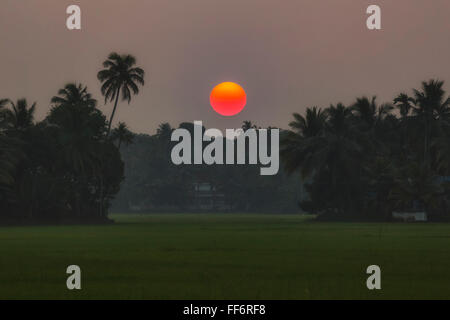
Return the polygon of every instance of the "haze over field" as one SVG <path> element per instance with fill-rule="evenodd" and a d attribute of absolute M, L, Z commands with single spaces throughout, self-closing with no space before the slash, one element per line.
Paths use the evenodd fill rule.
<path fill-rule="evenodd" d="M 426 79 L 433 78 L 450 81 L 450 71 L 447 67 L 450 55 L 450 42 L 443 37 L 450 29 L 450 2 L 446 0 L 433 0 L 432 4 L 423 0 L 371 1 L 339 0 L 285 0 L 281 2 L 272 0 L 232 0 L 224 2 L 205 0 L 180 1 L 104 0 L 89 1 L 47 0 L 2 0 L 0 14 L 1 69 L 4 76 L 0 77 L 0 96 L 14 99 L 24 97 L 38 102 L 37 119 L 42 119 L 48 111 L 50 98 L 68 81 L 82 81 L 102 101 L 96 74 L 106 55 L 113 51 L 134 54 L 147 73 L 147 84 L 130 108 L 124 105 L 119 108 L 116 119 L 126 122 L 133 131 L 153 133 L 159 123 L 169 120 L 174 126 L 183 121 L 202 120 L 207 127 L 228 128 L 240 126 L 243 120 L 250 119 L 260 125 L 273 125 L 286 127 L 293 111 L 303 112 L 306 107 L 314 105 L 324 106 L 340 101 L 351 104 L 356 96 L 378 94 L 380 102 L 394 98 L 399 89 L 406 91 Z M 248 105 L 240 115 L 228 119 L 218 116 L 209 106 L 209 93 L 213 86 L 223 81 L 233 81 L 243 85 L 248 95 Z M 82 31 L 68 31 L 65 26 L 66 6 L 75 3 L 82 7 Z M 379 4 L 382 9 L 382 31 L 370 31 L 365 28 L 366 9 L 369 4 Z M 110 115 L 112 107 L 108 106 L 101 109 Z"/>

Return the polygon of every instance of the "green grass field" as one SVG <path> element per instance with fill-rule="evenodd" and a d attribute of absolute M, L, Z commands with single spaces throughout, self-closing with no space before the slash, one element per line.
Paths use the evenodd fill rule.
<path fill-rule="evenodd" d="M 112 215 L 117 224 L 100 226 L 0 227 L 0 299 L 308 299 L 339 299 L 450 298 L 450 224 L 399 224 L 325 223 L 313 222 L 301 216 L 275 215 L 197 215 L 175 214 L 171 215 Z M 73 263 L 82 268 L 82 291 L 70 291 L 66 289 L 66 267 Z M 378 264 L 382 270 L 382 290 L 376 292 L 366 289 L 366 267 L 372 264 Z"/>

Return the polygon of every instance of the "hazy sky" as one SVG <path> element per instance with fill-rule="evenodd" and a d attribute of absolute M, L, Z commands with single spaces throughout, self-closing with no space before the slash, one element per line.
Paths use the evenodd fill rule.
<path fill-rule="evenodd" d="M 356 96 L 376 94 L 381 102 L 390 100 L 398 93 L 420 85 L 420 81 L 435 77 L 447 81 L 446 89 L 450 92 L 450 0 L 338 0 L 81 0 L 0 0 L 0 96 L 14 99 L 25 97 L 38 103 L 37 119 L 42 119 L 48 111 L 50 98 L 68 82 L 83 82 L 101 103 L 101 109 L 109 116 L 112 109 L 111 105 L 103 106 L 96 74 L 104 60 L 111 51 L 136 55 L 139 66 L 146 70 L 146 85 L 139 96 L 128 106 L 125 102 L 120 104 L 116 120 L 124 121 L 136 132 L 153 132 L 159 123 L 167 121 L 174 125 L 184 121 L 203 120 L 206 127 L 229 128 L 239 127 L 243 120 L 250 120 L 262 126 L 271 125 L 286 127 L 294 111 L 300 112 L 311 105 L 326 106 L 336 102 L 351 103 Z M 233 118 L 225 118 L 215 113 L 209 105 L 209 94 L 214 85 L 224 81 L 233 81 L 242 85 L 248 94 L 248 103 L 243 112 Z M 82 10 L 82 31 L 70 31 L 66 29 L 66 7 L 71 4 L 79 4 Z M 382 7 L 382 31 L 369 31 L 366 27 L 366 9 L 372 3 Z"/>

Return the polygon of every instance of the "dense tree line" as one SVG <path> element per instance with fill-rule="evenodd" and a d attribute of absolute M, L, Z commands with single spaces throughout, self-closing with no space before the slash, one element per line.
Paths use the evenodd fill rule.
<path fill-rule="evenodd" d="M 173 165 L 171 158 L 171 150 L 176 143 L 171 142 L 171 136 L 174 129 L 169 123 L 162 123 L 154 135 L 137 135 L 132 145 L 123 145 L 121 150 L 125 165 L 126 177 L 113 208 L 120 212 L 135 210 L 146 212 L 152 211 L 193 212 L 203 211 L 212 212 L 268 212 L 277 213 L 298 212 L 298 191 L 300 187 L 298 176 L 288 177 L 283 171 L 274 176 L 260 176 L 260 166 L 250 165 Z M 205 184 L 207 189 L 204 195 L 209 204 L 198 203 L 199 192 L 195 189 L 198 184 Z M 179 128 L 187 129 L 194 137 L 194 123 L 180 123 Z M 242 126 L 243 131 L 257 128 L 251 122 L 245 121 Z M 203 142 L 204 148 L 210 142 Z M 248 159 L 248 142 L 246 155 Z M 223 143 L 225 153 L 226 144 Z"/>
<path fill-rule="evenodd" d="M 102 84 L 101 90 L 107 101 L 115 101 L 114 108 L 109 123 L 97 106 L 97 102 L 82 84 L 69 83 L 50 100 L 51 109 L 43 121 L 34 121 L 36 102 L 30 105 L 26 99 L 20 99 L 16 102 L 6 99 L 0 100 L 0 222 L 57 222 L 108 221 L 107 216 L 111 201 L 119 190 L 124 173 L 124 165 L 118 148 L 122 142 L 130 139 L 126 130 L 126 126 L 122 123 L 110 133 L 111 125 L 119 99 L 130 101 L 132 95 L 139 92 L 138 85 L 144 85 L 143 70 L 135 67 L 135 59 L 131 56 L 112 53 L 104 63 L 104 69 L 97 74 Z"/>
<path fill-rule="evenodd" d="M 352 106 L 332 105 L 325 109 L 315 107 L 307 109 L 304 115 L 294 114 L 294 120 L 290 124 L 291 129 L 283 140 L 281 154 L 288 172 L 300 171 L 304 179 L 310 182 L 305 185 L 311 198 L 301 203 L 302 208 L 306 211 L 318 214 L 323 218 L 344 219 L 390 219 L 392 211 L 426 211 L 432 220 L 448 219 L 449 214 L 450 138 L 450 101 L 443 88 L 443 82 L 434 80 L 422 83 L 421 89 L 414 89 L 411 97 L 404 92 L 395 98 L 392 104 L 377 105 L 375 96 L 371 99 L 366 97 L 358 98 Z"/>
<path fill-rule="evenodd" d="M 209 188 L 207 196 L 211 204 L 207 211 L 260 212 L 296 212 L 299 208 L 325 219 L 366 219 L 389 220 L 393 211 L 426 211 L 432 220 L 448 220 L 450 203 L 450 100 L 444 90 L 444 82 L 435 80 L 423 82 L 420 89 L 413 89 L 412 96 L 402 92 L 390 103 L 378 105 L 375 98 L 360 97 L 350 107 L 339 104 L 325 108 L 309 107 L 302 116 L 296 112 L 288 130 L 281 130 L 281 159 L 284 166 L 276 176 L 261 176 L 258 165 L 173 165 L 170 156 L 174 143 L 170 140 L 174 128 L 168 123 L 161 124 L 154 135 L 133 134 L 123 122 L 112 128 L 115 112 L 121 100 L 129 103 L 144 83 L 144 71 L 136 66 L 135 57 L 112 53 L 103 64 L 103 69 L 97 74 L 105 101 L 114 103 L 109 120 L 97 107 L 97 102 L 82 84 L 69 83 L 52 98 L 50 110 L 43 121 L 34 121 L 36 104 L 23 99 L 16 100 L 0 99 L 0 222 L 107 221 L 108 210 L 113 202 L 116 210 L 138 209 L 161 211 L 186 211 L 199 209 L 199 185 L 206 183 Z M 178 126 L 194 133 L 194 123 L 182 123 Z M 257 127 L 247 120 L 242 127 L 244 131 Z"/>

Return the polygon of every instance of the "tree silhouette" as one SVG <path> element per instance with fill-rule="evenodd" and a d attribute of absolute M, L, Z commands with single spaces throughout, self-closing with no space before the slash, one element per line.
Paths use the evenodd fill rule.
<path fill-rule="evenodd" d="M 280 153 L 284 166 L 277 176 L 261 177 L 257 166 L 244 165 L 240 166 L 201 165 L 193 166 L 173 165 L 170 159 L 172 146 L 171 136 L 174 129 L 169 123 L 162 123 L 153 135 L 135 134 L 121 121 L 113 130 L 111 126 L 120 96 L 129 102 L 144 82 L 144 71 L 135 67 L 134 57 L 111 54 L 99 74 L 105 101 L 116 101 L 109 121 L 96 106 L 96 102 L 85 86 L 76 82 L 65 85 L 51 101 L 51 110 L 43 121 L 34 121 L 35 103 L 30 106 L 25 98 L 12 102 L 7 99 L 0 99 L 0 220 L 52 222 L 59 221 L 107 221 L 108 208 L 119 190 L 127 166 L 127 174 L 121 195 L 122 204 L 136 203 L 155 209 L 192 210 L 192 206 L 201 202 L 195 187 L 200 182 L 213 187 L 213 210 L 218 210 L 221 197 L 229 210 L 240 211 L 264 211 L 281 212 L 288 202 L 294 208 L 298 202 L 303 210 L 317 214 L 321 218 L 390 219 L 393 211 L 425 210 L 431 219 L 450 219 L 448 212 L 450 201 L 450 99 L 444 89 L 444 82 L 437 80 L 426 81 L 409 96 L 405 92 L 396 96 L 392 103 L 378 104 L 375 97 L 358 97 L 350 107 L 339 104 L 326 108 L 312 107 L 301 113 L 294 113 L 288 130 L 281 130 Z M 183 121 L 178 127 L 188 130 L 193 137 L 195 124 Z M 309 198 L 296 196 L 299 182 Z M 250 121 L 244 121 L 242 129 L 258 128 Z M 285 175 L 299 171 L 304 180 L 296 182 L 297 177 Z M 128 148 L 120 148 L 133 142 Z"/>
<path fill-rule="evenodd" d="M 34 114 L 36 106 L 36 103 L 34 103 L 29 107 L 26 99 L 20 99 L 15 103 L 11 101 L 11 109 L 8 109 L 6 115 L 7 120 L 14 129 L 24 129 L 29 127 L 33 124 L 34 118 Z"/>
<path fill-rule="evenodd" d="M 423 160 L 426 165 L 430 165 L 430 157 L 429 152 L 432 135 L 436 128 L 435 126 L 438 120 L 448 120 L 450 113 L 450 98 L 445 98 L 445 92 L 443 88 L 444 81 L 435 80 L 431 80 L 428 82 L 422 82 L 421 89 L 414 89 L 415 100 L 415 104 L 413 108 L 413 111 L 417 119 L 423 123 L 424 127 L 424 134 L 423 132 L 424 139 Z"/>
<path fill-rule="evenodd" d="M 171 136 L 174 129 L 173 129 L 169 123 L 165 122 L 166 123 L 162 123 L 158 126 L 156 135 L 158 139 L 163 141 L 166 143 L 167 143 L 171 140 Z"/>
<path fill-rule="evenodd" d="M 409 116 L 410 112 L 413 108 L 413 104 L 415 103 L 415 100 L 404 93 L 400 93 L 394 100 L 394 105 L 399 109 L 401 117 L 405 118 Z"/>
<path fill-rule="evenodd" d="M 304 178 L 308 177 L 314 171 L 313 164 L 307 159 L 311 159 L 308 156 L 317 143 L 321 138 L 326 124 L 327 114 L 322 109 L 315 107 L 305 109 L 307 114 L 303 116 L 297 113 L 292 114 L 295 120 L 289 123 L 292 130 L 287 132 L 281 142 L 281 147 L 280 154 L 285 164 L 285 168 L 289 174 L 301 168 L 301 173 Z"/>
<path fill-rule="evenodd" d="M 132 143 L 134 138 L 134 134 L 128 129 L 127 125 L 123 122 L 119 122 L 118 126 L 112 130 L 111 135 L 112 142 L 113 141 L 117 141 L 118 145 L 117 146 L 119 150 L 123 142 L 126 146 L 127 146 Z"/>
<path fill-rule="evenodd" d="M 366 125 L 370 128 L 372 128 L 376 121 L 378 108 L 376 102 L 376 97 L 374 96 L 370 101 L 367 97 L 357 98 L 357 101 L 353 104 L 351 108 L 356 118 L 360 120 L 360 122 Z"/>
<path fill-rule="evenodd" d="M 116 53 L 111 53 L 108 58 L 103 64 L 104 69 L 99 72 L 97 76 L 102 83 L 101 92 L 105 98 L 105 102 L 115 100 L 113 109 L 108 126 L 107 137 L 110 134 L 112 122 L 114 117 L 119 99 L 120 93 L 123 101 L 127 100 L 130 104 L 132 94 L 139 94 L 139 85 L 144 85 L 144 70 L 135 66 L 137 60 L 131 55 L 120 55 Z"/>
<path fill-rule="evenodd" d="M 87 87 L 80 84 L 78 86 L 73 83 L 69 83 L 62 89 L 58 91 L 58 96 L 54 96 L 51 100 L 51 103 L 57 107 L 63 105 L 70 106 L 74 106 L 82 103 L 87 106 L 93 108 L 97 106 L 97 101 L 92 98 L 91 94 L 87 92 Z"/>
<path fill-rule="evenodd" d="M 308 108 L 306 110 L 306 116 L 304 117 L 298 113 L 294 113 L 293 116 L 295 120 L 289 123 L 289 125 L 295 132 L 301 136 L 306 138 L 315 136 L 322 132 L 324 128 L 327 118 L 327 114 L 321 109 L 316 107 Z"/>
<path fill-rule="evenodd" d="M 443 82 L 438 80 L 422 82 L 421 88 L 413 90 L 414 98 L 402 92 L 393 100 L 393 104 L 388 103 L 377 105 L 376 98 L 360 97 L 349 109 L 342 105 L 332 106 L 326 109 L 322 118 L 318 116 L 320 109 L 307 108 L 305 116 L 294 114 L 294 121 L 290 123 L 291 130 L 283 134 L 280 153 L 286 169 L 290 173 L 299 170 L 304 177 L 310 177 L 310 182 L 305 185 L 311 199 L 302 203 L 309 211 L 319 213 L 324 216 L 336 216 L 336 214 L 372 215 L 382 219 L 389 219 L 393 210 L 425 210 L 433 220 L 443 216 L 449 218 L 447 211 L 449 200 L 448 193 L 450 184 L 444 183 L 450 174 L 450 101 L 443 88 Z M 393 113 L 394 107 L 399 111 L 400 117 Z"/>

